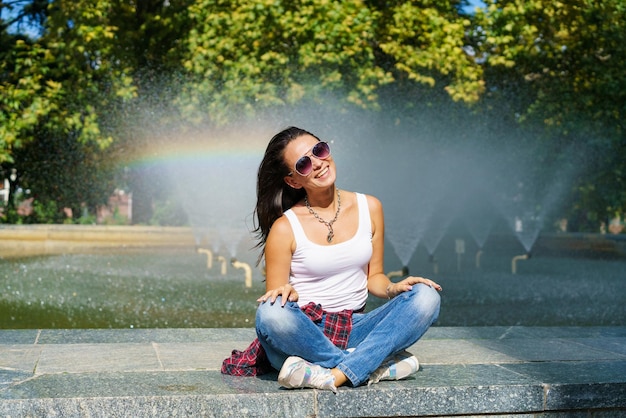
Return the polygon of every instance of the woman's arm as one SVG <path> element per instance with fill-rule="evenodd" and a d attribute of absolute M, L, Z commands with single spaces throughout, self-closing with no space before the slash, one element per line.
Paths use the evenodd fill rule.
<path fill-rule="evenodd" d="M 387 287 L 392 283 L 384 273 L 384 216 L 381 202 L 375 197 L 367 195 L 367 200 L 370 213 L 370 217 L 372 225 L 372 243 L 373 251 L 368 268 L 368 290 L 372 295 L 383 298 L 387 298 Z"/>
<path fill-rule="evenodd" d="M 295 241 L 291 227 L 287 219 L 284 215 L 275 221 L 270 230 L 265 245 L 266 293 L 260 297 L 257 301 L 264 302 L 268 300 L 273 304 L 279 295 L 282 295 L 282 306 L 288 301 L 298 301 L 298 295 L 294 288 L 289 284 L 289 278 L 292 255 L 295 247 Z"/>

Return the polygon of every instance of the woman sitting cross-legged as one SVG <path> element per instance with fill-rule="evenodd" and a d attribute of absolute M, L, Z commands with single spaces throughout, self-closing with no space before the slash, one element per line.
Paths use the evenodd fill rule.
<path fill-rule="evenodd" d="M 395 284 L 383 273 L 384 221 L 382 205 L 376 197 L 339 189 L 335 184 L 337 173 L 329 145 L 305 130 L 291 127 L 275 135 L 270 141 L 258 171 L 256 215 L 258 236 L 266 271 L 266 292 L 260 298 L 256 318 L 256 331 L 260 350 L 266 355 L 272 367 L 279 371 L 278 382 L 286 388 L 315 388 L 335 391 L 342 385 L 358 386 L 367 382 L 402 379 L 416 372 L 420 368 L 417 359 L 405 350 L 419 339 L 437 319 L 440 306 L 439 285 L 432 280 L 410 276 Z M 390 300 L 370 312 L 363 311 L 369 294 Z M 227 361 L 221 371 L 229 373 Z"/>

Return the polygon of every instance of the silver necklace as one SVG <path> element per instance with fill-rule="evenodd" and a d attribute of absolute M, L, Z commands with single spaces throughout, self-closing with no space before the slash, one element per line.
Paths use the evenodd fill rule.
<path fill-rule="evenodd" d="M 337 219 L 340 212 L 341 206 L 340 192 L 337 188 L 337 195 L 338 201 L 337 210 L 334 217 L 331 221 L 327 221 L 321 218 L 311 207 L 308 201 L 308 197 L 305 195 L 304 199 L 306 207 L 313 216 L 321 223 L 325 224 L 329 230 L 327 237 L 327 243 L 331 243 L 334 236 L 334 233 L 332 225 Z"/>

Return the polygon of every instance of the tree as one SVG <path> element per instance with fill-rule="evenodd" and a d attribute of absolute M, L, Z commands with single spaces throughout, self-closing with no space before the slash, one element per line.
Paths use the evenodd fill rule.
<path fill-rule="evenodd" d="M 124 143 L 123 121 L 134 115 L 133 102 L 146 86 L 144 74 L 156 73 L 168 65 L 167 57 L 180 37 L 175 24 L 184 18 L 185 2 L 177 2 L 177 7 L 168 7 L 161 1 L 145 1 L 133 6 L 124 2 L 110 1 L 37 1 L 21 2 L 21 11 L 36 10 L 43 35 L 33 40 L 24 35 L 9 36 L 5 30 L 2 39 L 7 48 L 0 66 L 0 163 L 6 168 L 20 165 L 19 170 L 30 185 L 40 185 L 39 196 L 44 197 L 43 188 L 47 183 L 49 191 L 55 190 L 55 184 L 45 177 L 46 170 L 38 169 L 25 172 L 26 167 L 34 168 L 34 149 L 43 152 L 39 160 L 52 162 L 43 150 L 53 148 L 55 152 L 54 161 L 75 161 L 72 165 L 57 166 L 78 174 L 73 184 L 81 184 L 87 180 L 98 182 L 98 175 L 83 175 L 100 167 L 95 161 L 106 162 L 114 139 L 119 143 Z M 87 200 L 66 202 L 69 206 L 76 207 L 83 203 L 95 204 L 94 196 L 78 192 L 68 194 L 66 190 L 62 196 Z M 106 192 L 94 182 L 91 190 L 101 191 L 100 201 L 104 202 L 111 190 Z M 58 179 L 70 175 L 57 170 L 53 178 Z M 15 20 L 30 19 L 31 13 L 15 16 Z M 28 161 L 15 161 L 17 155 L 21 158 L 28 156 Z M 75 170 L 76 164 L 85 166 Z M 90 158 L 76 158 L 82 155 Z"/>
<path fill-rule="evenodd" d="M 106 59 L 114 44 L 116 28 L 107 23 L 103 15 L 109 2 L 84 2 L 59 1 L 51 3 L 48 14 L 45 34 L 33 43 L 19 38 L 0 66 L 3 77 L 0 86 L 0 137 L 4 139 L 0 151 L 0 161 L 12 161 L 11 150 L 35 139 L 35 132 L 43 130 L 52 132 L 75 133 L 78 141 L 85 143 L 93 142 L 104 149 L 113 139 L 101 129 L 97 106 L 102 103 L 105 95 L 127 99 L 133 96 L 132 78 L 125 74 L 126 68 L 115 61 Z"/>
<path fill-rule="evenodd" d="M 608 216 L 611 211 L 626 211 L 626 196 L 623 191 L 626 185 L 626 165 L 624 158 L 626 103 L 626 78 L 623 69 L 626 64 L 626 6 L 622 0 L 580 0 L 565 2 L 542 0 L 527 1 L 515 0 L 488 0 L 486 9 L 478 14 L 475 32 L 475 45 L 486 62 L 487 102 L 491 99 L 500 104 L 506 102 L 523 126 L 534 126 L 542 128 L 541 136 L 549 140 L 547 157 L 559 158 L 565 148 L 576 148 L 585 159 L 571 162 L 586 165 L 586 170 L 580 172 L 572 201 L 586 201 L 584 212 L 572 215 L 578 218 L 590 217 L 593 222 Z M 580 212 L 580 205 L 573 203 L 574 212 Z"/>
<path fill-rule="evenodd" d="M 228 120 L 229 115 L 251 114 L 260 108 L 290 104 L 304 100 L 320 100 L 331 91 L 346 104 L 373 109 L 379 107 L 377 89 L 402 78 L 431 86 L 442 81 L 449 94 L 457 100 L 475 102 L 482 91 L 481 68 L 463 50 L 466 28 L 471 22 L 460 15 L 456 7 L 459 2 L 427 1 L 368 2 L 360 0 L 338 2 L 315 0 L 282 1 L 276 0 L 239 1 L 199 0 L 190 9 L 192 27 L 187 40 L 187 56 L 183 64 L 192 77 L 180 100 L 181 107 L 190 120 L 207 120 L 219 123 Z"/>
<path fill-rule="evenodd" d="M 518 131 L 520 126 L 531 134 L 527 140 L 544 163 L 562 157 L 562 148 L 580 147 L 590 170 L 580 175 L 571 206 L 581 201 L 597 203 L 596 216 L 606 216 L 610 210 L 626 208 L 624 147 L 624 37 L 625 7 L 620 0 L 558 2 L 545 0 L 486 0 L 487 8 L 471 16 L 462 13 L 463 0 L 351 0 L 339 2 L 326 0 L 203 0 L 122 2 L 114 0 L 0 0 L 0 9 L 14 8 L 12 17 L 0 23 L 0 164 L 5 171 L 18 167 L 24 182 L 42 189 L 48 182 L 36 160 L 49 161 L 44 150 L 55 149 L 55 161 L 72 162 L 77 177 L 107 185 L 91 187 L 105 195 L 114 162 L 122 166 L 135 150 L 143 150 L 170 126 L 215 126 L 239 120 L 241 116 L 301 103 L 338 103 L 339 111 L 350 109 L 373 113 L 396 105 L 407 124 L 418 124 L 415 114 L 456 119 L 460 127 L 474 114 L 501 132 L 516 131 L 510 138 L 525 138 Z M 7 31 L 8 26 L 28 23 L 41 26 L 41 37 Z M 78 208 L 80 198 L 96 205 L 96 196 L 79 193 L 66 195 L 66 204 Z M 153 191 L 133 201 L 149 213 Z M 139 193 L 139 176 L 131 171 L 125 179 Z M 107 171 L 96 175 L 98 166 Z"/>

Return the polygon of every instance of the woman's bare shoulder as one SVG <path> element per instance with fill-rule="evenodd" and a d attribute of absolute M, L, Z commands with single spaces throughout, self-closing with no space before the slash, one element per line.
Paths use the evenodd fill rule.
<path fill-rule="evenodd" d="M 366 194 L 365 196 L 366 196 L 367 201 L 370 211 L 381 211 L 382 209 L 382 204 L 380 200 L 376 197 L 375 196 Z"/>
<path fill-rule="evenodd" d="M 279 236 L 284 238 L 286 236 L 292 235 L 291 225 L 285 214 L 284 214 L 275 221 L 270 229 L 270 235 Z"/>

